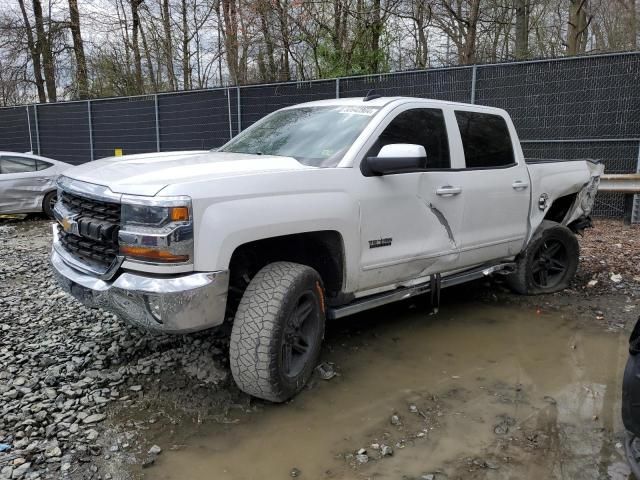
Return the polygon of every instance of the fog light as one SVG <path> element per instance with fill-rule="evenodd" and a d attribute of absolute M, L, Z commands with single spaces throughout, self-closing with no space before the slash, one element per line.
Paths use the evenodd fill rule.
<path fill-rule="evenodd" d="M 147 309 L 158 323 L 163 323 L 162 315 L 162 311 L 163 301 L 161 297 L 153 295 L 148 295 L 144 297 L 147 305 Z"/>

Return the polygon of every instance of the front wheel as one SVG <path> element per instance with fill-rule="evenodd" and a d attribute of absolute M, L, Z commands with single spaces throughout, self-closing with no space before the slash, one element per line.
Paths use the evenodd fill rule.
<path fill-rule="evenodd" d="M 250 282 L 241 300 L 236 313 L 230 340 L 230 366 L 235 381 L 239 388 L 250 395 L 274 402 L 283 402 L 297 394 L 311 377 L 317 362 L 324 333 L 325 316 L 324 307 L 324 292 L 320 276 L 314 269 L 304 265 L 288 262 L 274 262 L 262 268 Z"/>
<path fill-rule="evenodd" d="M 517 267 L 515 272 L 507 277 L 508 285 L 517 293 L 529 295 L 552 293 L 565 289 L 569 284 L 576 272 L 579 260 L 579 245 L 576 236 L 570 229 L 555 222 L 544 220 L 531 240 L 525 251 L 520 254 L 516 261 Z"/>
<path fill-rule="evenodd" d="M 49 218 L 54 219 L 53 209 L 57 200 L 57 191 L 53 191 L 46 194 L 43 200 L 43 213 L 49 217 Z"/>

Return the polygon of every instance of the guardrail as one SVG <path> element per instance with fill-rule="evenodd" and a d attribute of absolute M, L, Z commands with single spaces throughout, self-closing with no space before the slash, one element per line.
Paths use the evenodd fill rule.
<path fill-rule="evenodd" d="M 602 175 L 598 189 L 598 191 L 614 192 L 630 194 L 635 194 L 640 193 L 640 173 L 635 174 L 608 174 Z"/>
<path fill-rule="evenodd" d="M 634 174 L 606 174 L 601 176 L 600 183 L 598 189 L 599 192 L 615 192 L 624 194 L 624 212 L 623 216 L 625 224 L 640 223 L 640 173 Z"/>

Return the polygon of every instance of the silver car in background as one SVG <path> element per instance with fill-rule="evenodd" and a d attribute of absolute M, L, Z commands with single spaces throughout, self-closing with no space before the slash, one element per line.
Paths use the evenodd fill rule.
<path fill-rule="evenodd" d="M 72 166 L 66 163 L 27 153 L 4 152 L 0 151 L 0 214 L 37 213 L 43 212 L 53 218 L 53 206 L 56 200 L 56 180 L 58 175 Z"/>

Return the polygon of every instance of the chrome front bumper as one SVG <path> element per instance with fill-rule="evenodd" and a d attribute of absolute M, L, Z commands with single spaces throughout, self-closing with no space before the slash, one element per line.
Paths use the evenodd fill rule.
<path fill-rule="evenodd" d="M 60 286 L 86 306 L 103 308 L 116 314 L 132 324 L 151 330 L 169 333 L 183 333 L 201 330 L 219 325 L 224 321 L 229 280 L 227 271 L 186 274 L 181 276 L 161 277 L 145 276 L 128 272 L 121 273 L 114 281 L 107 281 L 79 271 L 69 265 L 58 249 L 53 248 L 51 258 L 54 274 Z"/>

